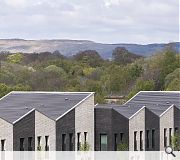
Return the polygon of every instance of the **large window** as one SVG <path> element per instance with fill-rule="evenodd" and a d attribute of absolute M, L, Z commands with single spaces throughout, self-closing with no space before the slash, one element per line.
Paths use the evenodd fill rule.
<path fill-rule="evenodd" d="M 24 151 L 24 138 L 20 138 L 20 151 Z"/>
<path fill-rule="evenodd" d="M 164 132 L 164 147 L 167 147 L 167 129 L 165 127 Z"/>
<path fill-rule="evenodd" d="M 103 151 L 107 151 L 107 135 L 105 134 L 100 134 L 100 150 Z"/>
<path fill-rule="evenodd" d="M 5 140 L 1 140 L 1 151 L 5 151 Z"/>
<path fill-rule="evenodd" d="M 146 148 L 149 148 L 149 130 L 146 130 Z"/>
<path fill-rule="evenodd" d="M 66 151 L 66 134 L 62 134 L 62 151 Z"/>
<path fill-rule="evenodd" d="M 142 152 L 143 148 L 143 131 L 140 131 L 140 149 Z"/>
<path fill-rule="evenodd" d="M 28 151 L 32 151 L 32 137 L 28 137 Z"/>
<path fill-rule="evenodd" d="M 134 134 L 134 151 L 137 151 L 137 131 L 135 131 Z"/>
<path fill-rule="evenodd" d="M 152 147 L 154 150 L 155 146 L 155 130 L 152 130 Z"/>
<path fill-rule="evenodd" d="M 73 151 L 73 133 L 70 133 L 69 136 L 69 150 L 72 151 Z"/>

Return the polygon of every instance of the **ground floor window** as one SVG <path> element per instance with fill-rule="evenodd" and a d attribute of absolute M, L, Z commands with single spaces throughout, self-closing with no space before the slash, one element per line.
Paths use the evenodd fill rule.
<path fill-rule="evenodd" d="M 37 139 L 38 143 L 37 150 L 40 151 L 41 151 L 41 136 L 38 136 Z"/>
<path fill-rule="evenodd" d="M 178 133 L 178 127 L 175 127 L 175 131 L 174 129 L 175 133 Z"/>
<path fill-rule="evenodd" d="M 20 138 L 20 151 L 24 151 L 24 138 Z"/>
<path fill-rule="evenodd" d="M 169 128 L 169 144 L 171 147 L 172 141 L 172 128 Z"/>
<path fill-rule="evenodd" d="M 155 130 L 152 130 L 152 147 L 154 150 L 155 146 Z"/>
<path fill-rule="evenodd" d="M 114 150 L 117 151 L 117 144 L 118 146 L 117 141 L 117 134 L 114 134 Z"/>
<path fill-rule="evenodd" d="M 134 151 L 137 151 L 137 131 L 135 131 L 134 134 Z"/>
<path fill-rule="evenodd" d="M 72 151 L 73 151 L 73 133 L 70 133 L 69 136 L 69 150 Z"/>
<path fill-rule="evenodd" d="M 49 136 L 45 136 L 45 151 L 49 151 Z"/>
<path fill-rule="evenodd" d="M 107 134 L 100 134 L 100 150 L 103 151 L 107 151 Z"/>
<path fill-rule="evenodd" d="M 82 133 L 77 133 L 77 149 L 79 152 L 81 145 L 80 138 L 81 134 Z"/>
<path fill-rule="evenodd" d="M 164 147 L 167 147 L 167 129 L 165 127 L 164 132 Z"/>
<path fill-rule="evenodd" d="M 143 148 L 143 131 L 140 131 L 140 149 L 142 152 Z"/>
<path fill-rule="evenodd" d="M 5 151 L 5 140 L 1 140 L 1 151 Z"/>
<path fill-rule="evenodd" d="M 28 137 L 28 151 L 32 151 L 32 137 Z"/>
<path fill-rule="evenodd" d="M 66 134 L 62 134 L 62 151 L 66 151 Z"/>
<path fill-rule="evenodd" d="M 146 147 L 148 150 L 149 146 L 149 130 L 146 130 Z"/>

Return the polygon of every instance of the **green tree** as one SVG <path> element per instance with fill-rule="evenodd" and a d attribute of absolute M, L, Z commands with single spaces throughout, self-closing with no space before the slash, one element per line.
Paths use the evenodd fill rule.
<path fill-rule="evenodd" d="M 9 63 L 13 63 L 20 64 L 22 62 L 23 56 L 21 53 L 18 53 L 10 55 L 7 57 L 7 59 Z"/>
<path fill-rule="evenodd" d="M 154 81 L 150 80 L 145 80 L 147 81 L 141 80 L 137 80 L 137 81 L 134 87 L 130 93 L 129 92 L 128 99 L 129 99 L 134 96 L 134 95 L 140 91 L 150 91 L 154 90 L 155 86 Z"/>

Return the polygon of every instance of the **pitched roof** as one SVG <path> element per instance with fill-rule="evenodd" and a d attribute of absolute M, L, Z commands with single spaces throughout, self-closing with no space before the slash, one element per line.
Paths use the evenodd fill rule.
<path fill-rule="evenodd" d="M 56 120 L 74 107 L 79 103 L 86 99 L 88 97 L 94 93 L 90 92 L 11 92 L 11 93 L 1 99 L 0 100 L 0 118 L 1 118 L 11 123 L 15 122 L 16 121 L 23 116 L 29 112 L 33 109 L 36 109 L 48 117 L 54 120 Z"/>
<path fill-rule="evenodd" d="M 163 113 L 170 107 L 173 105 L 177 106 L 179 109 L 180 105 L 180 92 L 178 91 L 141 91 L 136 95 L 124 104 L 130 107 L 135 108 L 133 107 L 145 106 L 155 114 L 159 116 Z"/>
<path fill-rule="evenodd" d="M 145 107 L 141 106 L 143 107 L 133 107 L 135 108 L 124 105 L 100 105 L 96 106 L 97 109 L 102 108 L 106 109 L 109 108 L 110 108 L 121 114 L 123 116 L 129 119 L 130 119 L 142 109 Z"/>

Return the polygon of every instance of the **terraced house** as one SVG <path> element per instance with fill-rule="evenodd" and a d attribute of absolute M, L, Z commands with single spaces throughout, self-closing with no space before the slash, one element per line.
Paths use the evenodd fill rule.
<path fill-rule="evenodd" d="M 12 92 L 0 100 L 0 137 L 1 145 L 0 147 L 1 151 L 7 150 L 8 151 L 34 151 L 38 150 L 47 151 L 54 151 L 79 150 L 82 143 L 88 143 L 92 151 L 94 148 L 94 93 L 76 93 L 46 92 Z"/>
<path fill-rule="evenodd" d="M 120 150 L 143 151 L 155 151 L 164 150 L 165 147 L 172 144 L 172 137 L 175 133 L 180 134 L 180 92 L 147 92 L 143 91 L 140 92 L 127 102 L 123 105 L 97 105 L 95 108 L 95 150 Z"/>
<path fill-rule="evenodd" d="M 102 104 L 94 105 L 94 93 L 88 92 L 16 92 L 12 92 L 0 99 L 0 139 L 1 143 L 0 148 L 1 151 L 34 151 L 38 150 L 45 151 L 74 151 L 81 150 L 84 145 L 88 144 L 90 150 L 103 151 L 114 151 L 118 150 L 143 151 L 143 150 L 152 151 L 164 150 L 164 148 L 172 143 L 172 137 L 175 132 L 180 134 L 180 92 L 152 92 L 141 91 L 123 105 L 100 105 Z"/>

